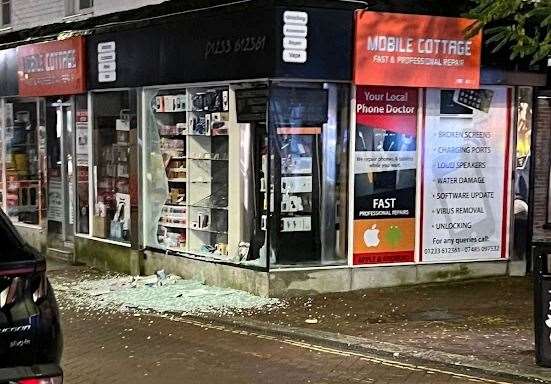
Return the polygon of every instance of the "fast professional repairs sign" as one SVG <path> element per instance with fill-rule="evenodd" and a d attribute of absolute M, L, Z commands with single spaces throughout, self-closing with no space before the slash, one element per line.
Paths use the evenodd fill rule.
<path fill-rule="evenodd" d="M 356 30 L 354 76 L 355 83 L 359 85 L 394 85 L 416 87 L 462 88 L 479 88 L 480 78 L 481 32 L 471 38 L 465 37 L 465 29 L 474 22 L 469 19 L 361 11 L 356 12 Z"/>
<path fill-rule="evenodd" d="M 418 90 L 414 88 L 394 87 L 367 87 L 359 86 L 356 90 L 356 132 L 354 156 L 354 222 L 353 265 L 405 262 L 414 262 L 416 198 L 417 128 Z"/>

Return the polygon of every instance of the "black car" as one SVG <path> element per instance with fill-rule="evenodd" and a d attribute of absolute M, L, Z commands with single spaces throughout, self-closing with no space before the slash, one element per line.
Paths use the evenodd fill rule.
<path fill-rule="evenodd" d="M 0 384 L 58 384 L 64 382 L 60 362 L 63 345 L 58 308 L 53 290 L 46 276 L 46 262 L 43 256 L 22 239 L 5 214 L 0 209 L 0 374 Z"/>

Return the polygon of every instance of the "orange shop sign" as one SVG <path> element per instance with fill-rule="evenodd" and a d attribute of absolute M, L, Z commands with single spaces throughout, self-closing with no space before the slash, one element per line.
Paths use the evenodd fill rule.
<path fill-rule="evenodd" d="M 356 26 L 354 72 L 354 82 L 359 85 L 374 85 L 449 88 L 479 88 L 482 32 L 467 40 L 463 31 L 474 21 L 470 19 L 362 11 L 356 11 Z"/>
<path fill-rule="evenodd" d="M 17 49 L 17 71 L 20 96 L 43 96 L 76 94 L 86 92 L 85 75 L 85 42 L 84 37 L 80 36 L 62 40 L 58 40 L 20 46 Z"/>

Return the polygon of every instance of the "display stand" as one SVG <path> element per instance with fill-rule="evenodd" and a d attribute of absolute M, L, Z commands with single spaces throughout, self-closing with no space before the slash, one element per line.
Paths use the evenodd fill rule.
<path fill-rule="evenodd" d="M 171 252 L 183 252 L 201 256 L 210 256 L 225 259 L 228 255 L 228 129 L 229 122 L 228 109 L 228 88 L 218 88 L 196 88 L 184 90 L 173 90 L 159 91 L 151 102 L 151 108 L 157 125 L 160 142 L 160 149 L 165 170 L 168 195 L 160 214 L 158 224 L 157 237 L 159 245 Z M 159 192 L 165 186 L 159 186 Z"/>

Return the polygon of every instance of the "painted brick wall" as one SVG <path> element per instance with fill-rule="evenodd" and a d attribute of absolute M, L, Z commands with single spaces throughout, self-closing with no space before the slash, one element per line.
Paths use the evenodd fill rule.
<path fill-rule="evenodd" d="M 12 0 L 12 29 L 17 30 L 24 29 L 60 21 L 65 15 L 65 0 L 50 0 L 46 1 L 28 0 Z"/>
<path fill-rule="evenodd" d="M 533 241 L 551 241 L 551 229 L 544 229 L 543 227 L 547 222 L 547 206 L 549 179 L 549 174 L 551 163 L 551 99 L 547 98 L 537 98 L 536 103 L 535 132 L 535 146 L 532 152 L 535 157 L 534 175 L 533 218 Z"/>
<path fill-rule="evenodd" d="M 73 1 L 71 0 L 12 0 L 12 30 L 19 30 L 54 23 L 61 22 L 66 15 L 66 1 Z M 107 14 L 141 7 L 147 5 L 158 4 L 166 0 L 95 0 L 93 10 L 78 19 Z"/>
<path fill-rule="evenodd" d="M 94 15 L 100 15 L 117 12 L 130 9 L 137 8 L 148 5 L 159 4 L 165 0 L 94 0 Z"/>

